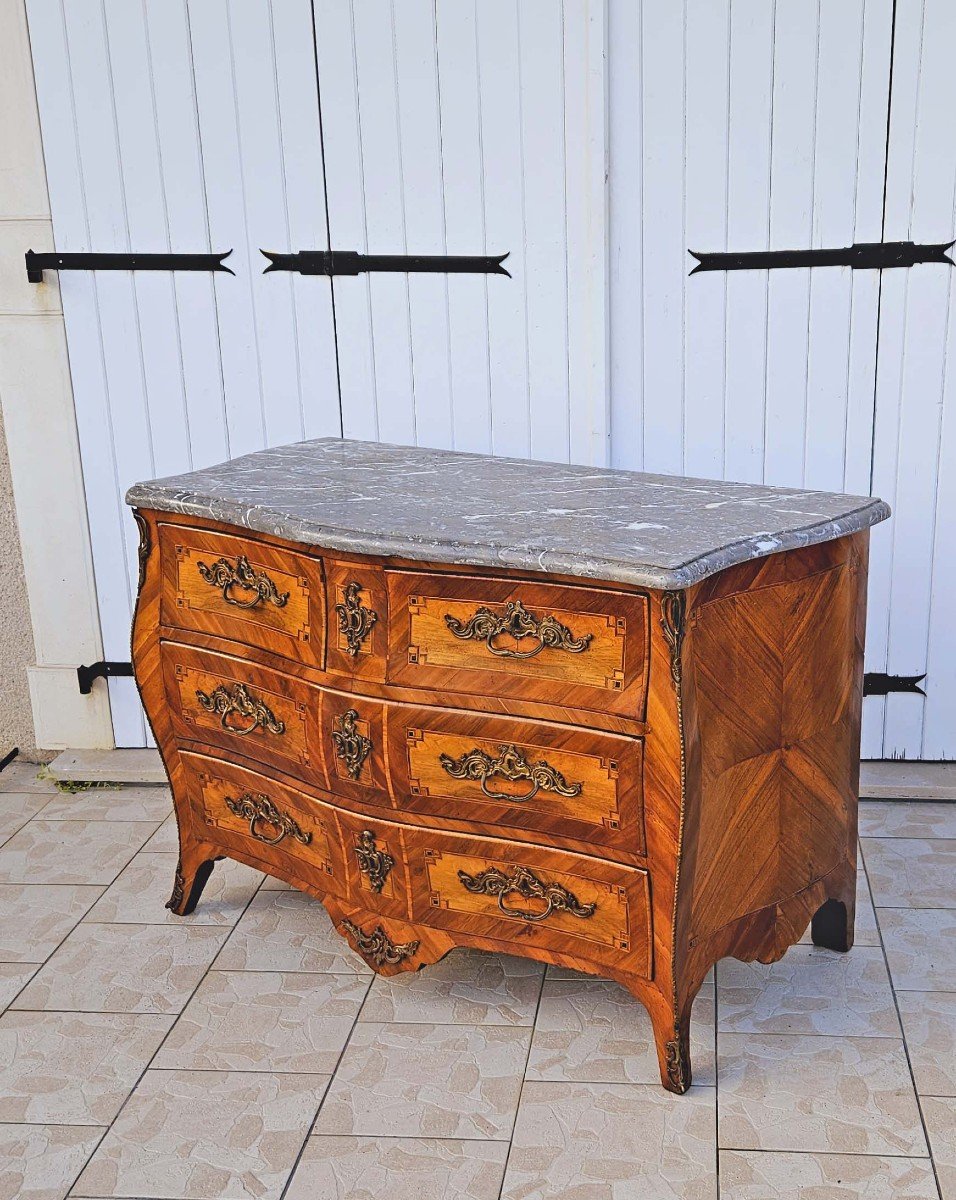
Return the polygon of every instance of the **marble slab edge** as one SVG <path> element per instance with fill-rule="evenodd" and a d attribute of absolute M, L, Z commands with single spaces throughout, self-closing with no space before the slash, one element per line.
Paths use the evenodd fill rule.
<path fill-rule="evenodd" d="M 661 590 L 683 590 L 731 566 L 776 553 L 830 541 L 866 529 L 890 517 L 890 507 L 877 498 L 837 517 L 775 534 L 754 534 L 668 568 L 639 562 L 589 556 L 585 547 L 575 554 L 553 551 L 533 552 L 514 545 L 422 539 L 330 527 L 313 521 L 300 521 L 279 509 L 249 506 L 197 493 L 168 491 L 146 482 L 130 487 L 125 502 L 133 508 L 161 511 L 211 520 L 311 546 L 341 552 L 465 566 L 507 568 L 566 575 Z"/>

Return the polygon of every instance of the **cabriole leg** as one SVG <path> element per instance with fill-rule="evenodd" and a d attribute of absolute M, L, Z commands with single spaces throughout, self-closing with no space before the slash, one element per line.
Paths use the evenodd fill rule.
<path fill-rule="evenodd" d="M 205 846 L 181 851 L 174 880 L 173 891 L 165 907 L 178 916 L 190 915 L 195 909 L 213 869 L 216 859 Z"/>

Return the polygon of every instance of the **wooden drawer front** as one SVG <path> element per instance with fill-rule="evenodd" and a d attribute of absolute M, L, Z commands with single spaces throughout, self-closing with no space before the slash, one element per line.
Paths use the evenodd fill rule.
<path fill-rule="evenodd" d="M 433 710 L 396 705 L 389 708 L 389 730 L 393 781 L 397 803 L 406 809 L 465 820 L 519 827 L 616 846 L 635 854 L 643 854 L 642 783 L 643 742 L 637 739 L 520 720 L 482 716 L 454 710 Z"/>
<path fill-rule="evenodd" d="M 363 908 L 402 918 L 408 915 L 408 881 L 403 840 L 404 826 L 339 810 L 337 816 L 343 850 L 347 886 L 350 897 Z"/>
<path fill-rule="evenodd" d="M 446 691 L 510 696 L 562 706 L 611 711 L 643 720 L 648 631 L 646 598 L 641 595 L 507 580 L 387 571 L 390 621 L 388 677 L 391 682 Z"/>
<path fill-rule="evenodd" d="M 387 599 L 383 570 L 377 567 L 326 560 L 327 627 L 328 631 L 327 670 L 350 678 L 384 681 L 388 630 L 387 613 Z"/>
<path fill-rule="evenodd" d="M 267 864 L 283 876 L 307 880 L 321 876 L 320 887 L 335 894 L 345 894 L 346 884 L 338 841 L 335 809 L 255 772 L 200 754 L 181 752 L 181 757 L 189 781 L 190 797 L 199 836 Z"/>
<path fill-rule="evenodd" d="M 324 786 L 325 778 L 320 747 L 315 689 L 303 682 L 233 656 L 204 651 L 172 641 L 163 641 L 160 646 L 166 695 L 177 731 L 184 738 L 212 743 L 264 762 L 273 761 L 302 772 Z"/>
<path fill-rule="evenodd" d="M 171 525 L 160 525 L 164 578 L 164 591 L 161 616 L 163 623 L 220 635 L 267 649 L 302 662 L 323 666 L 325 618 L 321 560 L 304 557 L 263 542 Z"/>
<path fill-rule="evenodd" d="M 332 793 L 362 802 L 389 805 L 390 801 L 386 763 L 385 706 L 381 701 L 367 699 L 356 695 L 321 689 L 321 728 L 325 748 L 328 788 Z"/>
<path fill-rule="evenodd" d="M 649 977 L 651 969 L 650 907 L 647 872 L 567 853 L 491 840 L 439 834 L 424 830 L 406 831 L 413 892 L 413 920 L 508 941 L 515 939 L 611 962 Z"/>

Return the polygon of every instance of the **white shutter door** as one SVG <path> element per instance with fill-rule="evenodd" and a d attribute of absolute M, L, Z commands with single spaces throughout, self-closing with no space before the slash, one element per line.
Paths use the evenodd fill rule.
<path fill-rule="evenodd" d="M 404 0 L 400 5 L 384 0 L 315 0 L 315 22 L 332 248 L 378 254 L 508 255 L 510 275 L 365 275 L 335 278 L 334 291 L 345 434 L 351 436 L 553 460 L 602 463 L 607 459 L 604 30 L 603 0 Z"/>
<path fill-rule="evenodd" d="M 136 576 L 136 530 L 122 497 L 134 480 L 195 468 L 274 443 L 340 432 L 330 289 L 328 280 L 276 274 L 263 277 L 260 249 L 326 246 L 325 210 L 310 2 L 145 0 L 141 5 L 121 0 L 27 0 L 56 248 L 68 252 L 200 252 L 234 250 L 227 263 L 237 274 L 61 272 L 60 278 L 80 438 L 105 658 L 127 661 Z M 120 746 L 144 745 L 148 737 L 132 679 L 109 680 L 115 739 Z"/>
<path fill-rule="evenodd" d="M 689 274 L 695 262 L 686 251 L 748 251 L 839 247 L 880 238 L 892 9 L 892 0 L 857 0 L 821 5 L 789 0 L 769 4 L 724 0 L 609 0 L 612 461 L 629 468 L 840 490 L 869 491 L 878 290 L 878 274 L 835 267 Z"/>
<path fill-rule="evenodd" d="M 882 280 L 873 488 L 893 506 L 893 520 L 874 530 L 867 639 L 871 669 L 906 676 L 925 673 L 926 700 L 913 693 L 866 700 L 864 751 L 868 756 L 936 760 L 956 757 L 956 556 L 953 551 L 953 516 L 956 508 L 956 271 L 948 265 L 925 264 L 906 270 L 885 271 Z M 945 0 L 898 0 L 887 177 L 885 239 L 929 243 L 949 241 L 956 235 L 956 140 L 953 136 L 956 84 L 951 52 L 956 36 L 956 7 Z"/>

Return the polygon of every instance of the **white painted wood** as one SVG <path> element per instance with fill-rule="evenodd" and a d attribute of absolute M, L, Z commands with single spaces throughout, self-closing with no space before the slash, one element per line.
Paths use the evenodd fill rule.
<path fill-rule="evenodd" d="M 421 443 L 556 460 L 607 461 L 605 145 L 606 141 L 604 0 L 491 0 L 481 3 L 376 0 L 360 5 L 344 0 L 318 0 L 315 13 L 332 246 L 378 253 L 510 254 L 507 265 L 513 277 L 468 275 L 402 277 L 385 275 L 335 280 L 336 315 L 345 431 L 390 441 Z"/>
<path fill-rule="evenodd" d="M 949 355 L 954 337 L 953 271 L 949 266 L 930 264 L 884 275 L 881 305 L 873 488 L 886 495 L 895 512 L 887 535 L 874 545 L 875 595 L 871 596 L 871 628 L 890 674 L 927 673 L 925 701 L 914 695 L 889 695 L 884 706 L 882 753 L 884 757 L 933 758 L 953 757 L 953 714 L 956 703 L 956 647 L 948 627 L 956 602 L 956 580 L 947 546 L 952 511 L 954 454 L 952 426 L 956 413 Z M 956 84 L 948 51 L 956 34 L 956 10 L 940 0 L 900 0 L 897 10 L 886 205 L 886 238 L 928 242 L 950 240 L 956 228 L 956 150 L 950 135 L 951 114 L 956 104 Z"/>
<path fill-rule="evenodd" d="M 137 532 L 122 497 L 135 479 L 187 469 L 270 444 L 340 431 L 329 281 L 263 275 L 259 246 L 288 250 L 327 244 L 316 82 L 309 0 L 246 4 L 124 3 L 120 0 L 36 0 L 29 13 L 57 249 L 76 251 L 199 251 L 235 248 L 231 263 L 238 276 L 62 273 L 62 286 L 105 658 L 126 660 L 137 569 Z M 114 735 L 119 746 L 149 742 L 133 680 L 109 680 Z"/>

